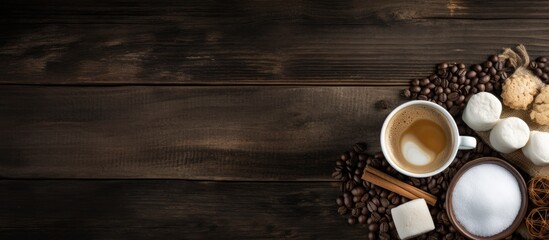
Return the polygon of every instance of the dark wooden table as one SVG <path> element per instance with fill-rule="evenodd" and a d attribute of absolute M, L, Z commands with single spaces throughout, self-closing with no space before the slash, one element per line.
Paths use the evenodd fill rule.
<path fill-rule="evenodd" d="M 532 56 L 549 55 L 549 1 L 319 1 L 221 1 L 199 0 L 175 1 L 66 1 L 2 0 L 0 47 L 0 239 L 243 239 L 247 238 L 364 239 L 367 230 L 358 226 L 350 226 L 336 213 L 335 200 L 339 186 L 330 176 L 337 155 L 359 141 L 365 141 L 373 152 L 379 150 L 378 136 L 382 120 L 393 107 L 404 101 L 397 96 L 409 79 L 428 75 L 436 63 L 447 61 L 477 63 L 503 48 L 524 42 Z M 382 100 L 390 104 L 388 109 L 375 108 L 375 103 Z"/>

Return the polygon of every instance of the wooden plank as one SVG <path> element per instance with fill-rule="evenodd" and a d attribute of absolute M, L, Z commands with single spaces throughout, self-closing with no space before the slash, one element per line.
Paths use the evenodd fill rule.
<path fill-rule="evenodd" d="M 432 70 L 434 64 L 444 61 L 481 62 L 487 55 L 518 43 L 525 43 L 534 56 L 549 55 L 547 36 L 549 32 L 546 12 L 549 8 L 547 1 L 508 1 L 486 2 L 454 1 L 342 1 L 242 1 L 236 2 L 216 1 L 140 1 L 136 3 L 123 1 L 74 1 L 58 0 L 45 4 L 38 1 L 10 1 L 5 4 L 7 11 L 0 18 L 0 62 L 0 84 L 183 84 L 187 85 L 254 84 L 302 84 L 355 85 L 384 83 L 390 81 L 401 83 L 411 78 L 424 76 Z"/>
<path fill-rule="evenodd" d="M 349 226 L 344 218 L 337 214 L 335 200 L 339 193 L 337 183 L 321 182 L 314 183 L 298 182 L 213 182 L 162 180 L 87 181 L 5 180 L 0 182 L 0 191 L 4 196 L 0 202 L 0 238 L 5 239 L 46 236 L 56 237 L 56 239 L 82 235 L 87 239 L 139 239 L 161 237 L 196 239 L 238 239 L 259 238 L 338 239 L 360 239 L 366 237 L 367 229 L 357 226 Z"/>
<path fill-rule="evenodd" d="M 372 151 L 380 149 L 378 137 L 382 121 L 391 109 L 376 109 L 376 102 L 384 100 L 392 109 L 404 100 L 399 97 L 399 87 L 224 87 L 60 87 L 2 86 L 0 93 L 0 176 L 11 178 L 163 178 L 241 180 L 329 180 L 335 159 L 356 142 L 367 141 Z"/>
<path fill-rule="evenodd" d="M 432 72 L 435 64 L 444 61 L 457 61 L 467 63 L 478 63 L 486 59 L 487 55 L 498 52 L 504 47 L 511 47 L 519 43 L 525 43 L 532 56 L 549 55 L 549 45 L 546 37 L 549 33 L 549 20 L 447 20 L 434 19 L 405 21 L 389 25 L 264 25 L 260 24 L 219 26 L 198 28 L 171 24 L 159 26 L 155 25 L 126 24 L 114 25 L 94 24 L 78 25 L 11 25 L 0 38 L 3 43 L 0 47 L 0 83 L 9 84 L 204 84 L 212 85 L 227 84 L 347 84 L 356 85 L 397 81 L 400 85 L 411 78 L 422 77 Z"/>
<path fill-rule="evenodd" d="M 93 23 L 104 24 L 118 23 L 127 24 L 163 24 L 178 23 L 206 25 L 264 23 L 342 24 L 363 24 L 381 22 L 387 22 L 410 19 L 431 19 L 435 18 L 470 19 L 548 19 L 547 13 L 549 9 L 549 1 L 515 1 L 511 0 L 491 1 L 476 1 L 458 0 L 448 1 L 426 0 L 412 0 L 360 1 L 344 0 L 335 2 L 327 0 L 295 0 L 290 2 L 282 0 L 242 0 L 238 1 L 200 0 L 175 1 L 165 0 L 138 0 L 134 1 L 122 0 L 111 1 L 105 0 L 93 1 L 89 0 L 81 1 L 57 0 L 50 1 L 46 4 L 39 0 L 5 0 L 2 7 L 7 10 L 0 17 L 0 23 L 42 23 L 87 24 Z"/>

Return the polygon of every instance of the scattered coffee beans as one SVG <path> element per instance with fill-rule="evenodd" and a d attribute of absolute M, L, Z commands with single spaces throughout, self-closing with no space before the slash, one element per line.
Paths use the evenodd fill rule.
<path fill-rule="evenodd" d="M 548 57 L 545 57 L 541 56 L 543 57 L 539 57 L 534 61 L 530 62 L 530 68 L 534 74 L 538 77 L 544 82 L 548 84 L 549 84 L 549 66 Z"/>
<path fill-rule="evenodd" d="M 506 63 L 500 60 L 497 55 L 491 55 L 487 60 L 480 64 L 476 64 L 467 69 L 465 65 L 461 63 L 442 63 L 437 66 L 437 70 L 429 76 L 421 79 L 415 79 L 410 82 L 410 87 L 403 90 L 402 95 L 407 98 L 421 100 L 427 100 L 438 104 L 448 110 L 453 116 L 457 116 L 463 109 L 467 101 L 473 94 L 486 91 L 493 92 L 498 95 L 501 93 L 501 87 L 503 82 L 514 69 L 505 67 Z"/>

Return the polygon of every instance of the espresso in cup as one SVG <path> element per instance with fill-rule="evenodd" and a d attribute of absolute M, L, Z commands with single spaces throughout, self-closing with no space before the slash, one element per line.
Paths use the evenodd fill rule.
<path fill-rule="evenodd" d="M 450 165 L 457 153 L 458 149 L 473 149 L 476 145 L 476 138 L 464 136 L 459 136 L 457 125 L 451 115 L 442 107 L 434 103 L 426 101 L 410 101 L 398 107 L 391 112 L 384 122 L 381 132 L 381 144 L 382 150 L 388 162 L 398 171 L 406 175 L 414 177 L 426 177 L 434 175 L 442 171 Z"/>

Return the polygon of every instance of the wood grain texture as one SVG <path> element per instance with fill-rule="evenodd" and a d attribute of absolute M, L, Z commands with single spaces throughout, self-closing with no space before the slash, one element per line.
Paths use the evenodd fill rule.
<path fill-rule="evenodd" d="M 343 150 L 348 149 L 357 141 L 367 141 L 372 151 L 379 150 L 379 133 L 383 120 L 390 110 L 404 100 L 399 97 L 399 87 L 172 87 L 60 87 L 2 86 L 0 93 L 0 176 L 12 178 L 164 178 L 242 180 L 330 180 L 333 162 Z M 389 109 L 379 109 L 374 106 L 381 100 L 388 102 Z"/>
<path fill-rule="evenodd" d="M 367 232 L 366 228 L 348 225 L 345 218 L 339 217 L 336 211 L 335 199 L 339 193 L 337 183 L 319 182 L 315 183 L 223 182 L 130 180 L 118 181 L 51 181 L 43 180 L 39 181 L 3 180 L 0 184 L 0 190 L 4 196 L 0 201 L 0 238 L 5 239 L 26 236 L 42 239 L 48 237 L 59 239 L 66 239 L 76 236 L 81 236 L 85 239 L 160 239 L 158 237 L 194 239 L 241 239 L 258 238 L 337 239 L 363 239 Z"/>
<path fill-rule="evenodd" d="M 39 0 L 5 0 L 3 7 L 9 11 L 0 16 L 0 23 L 40 23 L 83 24 L 97 23 L 102 24 L 161 24 L 180 23 L 200 25 L 239 24 L 262 23 L 340 24 L 355 24 L 380 23 L 411 19 L 431 19 L 435 18 L 470 19 L 548 19 L 547 13 L 549 9 L 549 1 L 515 1 L 511 0 L 489 1 L 479 1 L 457 0 L 448 1 L 426 0 L 412 0 L 408 1 L 396 0 L 377 1 L 371 0 L 354 1 L 350 0 L 335 1 L 323 0 L 295 0 L 290 2 L 282 0 L 248 0 L 230 1 L 208 0 L 192 0 L 182 1 L 160 0 L 155 1 L 145 0 L 117 0 L 113 1 L 103 0 L 94 1 L 86 0 L 81 1 L 53 0 L 46 4 Z"/>
<path fill-rule="evenodd" d="M 549 3 L 541 1 L 502 1 L 477 3 L 472 1 L 345 1 L 337 3 L 330 1 L 235 1 L 194 1 L 149 3 L 144 1 L 133 3 L 123 2 L 83 2 L 55 1 L 47 5 L 24 1 L 12 1 L 6 4 L 7 14 L 1 17 L 0 56 L 0 83 L 9 84 L 184 84 L 188 85 L 265 84 L 332 84 L 365 85 L 392 82 L 399 83 L 428 74 L 436 63 L 444 61 L 481 62 L 488 55 L 519 43 L 525 43 L 533 56 L 549 55 L 547 40 L 549 21 L 545 15 Z"/>

